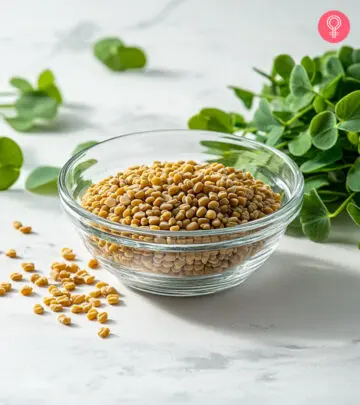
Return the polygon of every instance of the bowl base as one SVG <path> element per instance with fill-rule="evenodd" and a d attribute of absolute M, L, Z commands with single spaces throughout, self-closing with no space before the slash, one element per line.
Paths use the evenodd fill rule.
<path fill-rule="evenodd" d="M 158 276 L 160 275 L 147 274 L 143 272 L 135 271 L 124 268 L 115 268 L 104 263 L 104 267 L 117 277 L 125 285 L 133 289 L 152 294 L 165 296 L 184 297 L 207 295 L 219 292 L 240 285 L 259 267 L 260 263 L 253 263 L 252 267 L 250 262 L 244 266 L 240 266 L 227 272 L 204 276 L 184 277 Z"/>

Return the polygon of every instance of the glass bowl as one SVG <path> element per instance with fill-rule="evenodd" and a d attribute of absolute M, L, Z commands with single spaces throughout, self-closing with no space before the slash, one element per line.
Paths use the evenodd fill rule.
<path fill-rule="evenodd" d="M 63 167 L 59 177 L 59 190 L 62 206 L 75 226 L 91 254 L 124 283 L 132 288 L 156 294 L 175 296 L 190 296 L 214 293 L 238 285 L 243 282 L 268 259 L 278 244 L 288 225 L 297 215 L 301 206 L 303 190 L 303 178 L 295 163 L 283 153 L 266 145 L 238 136 L 205 131 L 175 130 L 163 130 L 122 135 L 97 144 L 73 156 Z M 122 225 L 97 216 L 82 208 L 80 199 L 90 185 L 133 165 L 150 164 L 155 160 L 162 161 L 193 160 L 197 162 L 215 161 L 250 172 L 282 196 L 280 210 L 262 218 L 243 224 L 223 229 L 190 231 L 158 231 Z"/>

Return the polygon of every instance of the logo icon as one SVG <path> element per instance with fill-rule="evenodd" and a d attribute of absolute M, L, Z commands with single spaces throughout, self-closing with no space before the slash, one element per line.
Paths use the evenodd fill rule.
<path fill-rule="evenodd" d="M 332 43 L 337 43 L 343 41 L 348 35 L 350 31 L 350 22 L 347 16 L 343 13 L 334 9 L 323 14 L 320 18 L 318 24 L 318 30 L 322 38 L 326 41 Z"/>

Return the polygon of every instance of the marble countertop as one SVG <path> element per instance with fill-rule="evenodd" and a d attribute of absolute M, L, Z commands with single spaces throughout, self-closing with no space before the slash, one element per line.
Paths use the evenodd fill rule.
<path fill-rule="evenodd" d="M 32 314 L 32 307 L 41 297 L 24 298 L 16 292 L 0 300 L 0 405 L 50 404 L 55 405 L 95 404 L 102 400 L 106 405 L 125 404 L 239 404 L 319 404 L 358 404 L 360 400 L 358 377 L 360 370 L 360 282 L 359 253 L 354 243 L 360 236 L 347 224 L 336 224 L 329 243 L 320 245 L 287 236 L 267 263 L 241 287 L 214 296 L 186 299 L 164 298 L 137 293 L 117 284 L 124 297 L 125 306 L 110 309 L 112 338 L 104 341 L 96 337 L 97 326 L 77 316 L 77 326 L 66 330 L 50 314 L 40 318 Z M 242 107 L 226 88 L 229 83 L 258 89 L 261 83 L 251 67 L 268 68 L 276 53 L 291 53 L 297 57 L 319 53 L 330 48 L 317 34 L 316 21 L 321 14 L 331 8 L 339 9 L 355 19 L 360 10 L 359 1 L 303 1 L 297 3 L 281 0 L 275 2 L 228 0 L 81 0 L 73 1 L 13 0 L 2 7 L 0 14 L 1 86 L 6 91 L 9 77 L 20 74 L 33 79 L 45 67 L 53 69 L 67 102 L 56 124 L 46 132 L 19 135 L 0 121 L 1 135 L 10 136 L 20 144 L 25 154 L 24 171 L 16 186 L 0 195 L 0 251 L 15 248 L 23 260 L 34 262 L 44 272 L 65 245 L 73 248 L 84 264 L 90 257 L 61 211 L 57 198 L 36 196 L 23 191 L 24 176 L 36 165 L 63 165 L 76 144 L 89 140 L 101 140 L 123 133 L 139 130 L 186 127 L 186 119 L 204 105 L 240 111 Z M 90 46 L 96 39 L 108 35 L 120 35 L 127 43 L 141 45 L 148 52 L 149 64 L 144 72 L 110 73 L 94 59 Z M 19 268 L 21 259 L 11 260 L 0 253 L 1 280 Z M 11 228 L 12 220 L 20 220 L 34 227 L 35 234 L 24 236 Z M 353 24 L 348 43 L 354 45 L 360 33 L 359 25 Z M 97 270 L 100 278 L 116 283 L 104 270 Z"/>

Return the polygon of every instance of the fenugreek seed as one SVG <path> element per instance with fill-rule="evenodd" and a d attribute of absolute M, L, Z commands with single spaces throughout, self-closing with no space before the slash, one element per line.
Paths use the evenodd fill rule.
<path fill-rule="evenodd" d="M 197 230 L 199 227 L 198 223 L 194 222 L 189 223 L 186 227 L 186 230 L 191 231 Z"/>
<path fill-rule="evenodd" d="M 44 297 L 43 299 L 43 303 L 48 306 L 49 306 L 54 303 L 56 303 L 56 298 L 52 297 Z"/>
<path fill-rule="evenodd" d="M 66 325 L 70 325 L 71 323 L 71 318 L 68 316 L 64 314 L 62 314 L 58 316 L 57 319 L 60 323 Z"/>
<path fill-rule="evenodd" d="M 32 227 L 30 226 L 23 226 L 19 228 L 20 231 L 25 234 L 30 234 L 32 231 Z"/>
<path fill-rule="evenodd" d="M 99 312 L 95 309 L 94 308 L 90 309 L 87 313 L 87 317 L 89 320 L 93 320 L 97 319 L 98 313 Z"/>
<path fill-rule="evenodd" d="M 117 290 L 114 287 L 110 286 L 105 286 L 101 288 L 101 294 L 105 297 L 106 297 L 110 294 L 117 294 Z"/>
<path fill-rule="evenodd" d="M 154 176 L 151 180 L 151 183 L 154 185 L 160 185 L 161 183 L 161 179 L 158 177 Z"/>
<path fill-rule="evenodd" d="M 14 221 L 13 223 L 13 227 L 16 229 L 20 229 L 22 227 L 22 223 L 18 221 Z"/>
<path fill-rule="evenodd" d="M 67 282 L 63 284 L 63 287 L 68 291 L 73 291 L 76 287 L 75 283 L 73 282 Z"/>
<path fill-rule="evenodd" d="M 94 290 L 89 293 L 89 296 L 93 298 L 97 298 L 101 296 L 102 294 L 102 288 L 101 290 L 97 289 L 98 290 Z M 107 287 L 102 287 L 105 288 Z"/>
<path fill-rule="evenodd" d="M 209 209 L 206 214 L 206 218 L 211 219 L 211 220 L 216 218 L 217 215 L 215 211 L 210 209 Z"/>
<path fill-rule="evenodd" d="M 88 271 L 84 269 L 80 270 L 76 273 L 77 276 L 82 277 L 89 275 Z"/>
<path fill-rule="evenodd" d="M 113 305 L 117 305 L 119 302 L 120 298 L 118 294 L 110 294 L 107 296 L 107 300 L 108 304 Z"/>
<path fill-rule="evenodd" d="M 95 282 L 95 276 L 92 276 L 88 275 L 90 276 L 85 276 L 84 279 L 85 284 L 91 285 L 92 284 Z"/>
<path fill-rule="evenodd" d="M 194 185 L 193 190 L 195 194 L 197 194 L 202 192 L 203 188 L 203 184 L 200 182 L 198 182 Z"/>
<path fill-rule="evenodd" d="M 76 305 L 72 305 L 71 310 L 72 313 L 77 313 L 75 314 L 83 313 L 83 307 L 79 305 L 75 304 Z"/>
<path fill-rule="evenodd" d="M 62 254 L 62 257 L 67 260 L 70 261 L 75 260 L 76 256 L 71 250 L 70 252 L 66 252 Z"/>
<path fill-rule="evenodd" d="M 17 256 L 17 254 L 15 250 L 14 249 L 10 249 L 6 252 L 6 256 L 10 257 L 11 258 L 16 258 Z"/>
<path fill-rule="evenodd" d="M 21 281 L 23 277 L 21 273 L 14 272 L 16 273 L 12 273 L 10 276 L 10 279 L 14 281 Z"/>
<path fill-rule="evenodd" d="M 6 293 L 6 289 L 2 287 L 0 287 L 0 296 L 4 296 Z"/>
<path fill-rule="evenodd" d="M 37 273 L 35 273 L 30 276 L 30 281 L 33 283 L 35 283 L 40 277 L 41 276 Z"/>
<path fill-rule="evenodd" d="M 101 302 L 100 299 L 95 298 L 91 298 L 89 301 L 93 307 L 99 307 L 101 306 Z"/>
<path fill-rule="evenodd" d="M 99 263 L 97 259 L 93 258 L 91 259 L 90 259 L 88 263 L 88 267 L 92 269 L 97 269 L 99 267 Z"/>
<path fill-rule="evenodd" d="M 206 207 L 207 206 L 209 202 L 209 198 L 205 196 L 203 197 L 202 197 L 198 200 L 198 204 L 200 208 L 202 206 Z"/>
<path fill-rule="evenodd" d="M 64 270 L 60 271 L 59 275 L 60 279 L 62 279 L 69 278 L 70 276 L 70 272 L 66 271 L 67 270 Z"/>
<path fill-rule="evenodd" d="M 212 210 L 217 210 L 219 207 L 219 203 L 216 201 L 210 201 L 208 204 L 208 208 Z"/>
<path fill-rule="evenodd" d="M 32 294 L 33 290 L 31 286 L 26 285 L 24 286 L 20 289 L 20 293 L 24 296 L 28 296 Z"/>
<path fill-rule="evenodd" d="M 205 216 L 205 215 L 207 211 L 205 207 L 203 206 L 202 206 L 198 208 L 196 212 L 196 216 L 200 218 Z"/>
<path fill-rule="evenodd" d="M 96 283 L 95 287 L 100 289 L 105 286 L 109 286 L 107 285 L 109 284 L 103 281 L 98 281 L 100 282 Z"/>
<path fill-rule="evenodd" d="M 47 277 L 43 276 L 42 276 L 38 278 L 35 282 L 36 285 L 40 287 L 46 287 L 48 285 L 48 281 Z"/>
<path fill-rule="evenodd" d="M 97 319 L 99 323 L 106 323 L 108 319 L 108 315 L 107 312 L 102 312 L 97 315 Z"/>
<path fill-rule="evenodd" d="M 0 287 L 5 289 L 6 292 L 10 292 L 12 287 L 11 283 L 7 282 L 1 282 L 0 285 Z"/>
<path fill-rule="evenodd" d="M 60 304 L 64 307 L 70 307 L 72 304 L 72 300 L 68 297 L 64 295 L 57 298 L 56 297 L 56 302 Z"/>
<path fill-rule="evenodd" d="M 57 286 L 56 286 L 52 284 L 48 287 L 48 292 L 51 293 L 52 293 L 53 290 L 57 290 L 58 289 Z"/>
<path fill-rule="evenodd" d="M 34 263 L 22 263 L 21 265 L 24 271 L 29 272 L 33 272 L 35 270 L 35 266 Z"/>
<path fill-rule="evenodd" d="M 84 284 L 84 278 L 77 275 L 76 274 L 73 278 L 73 282 L 78 285 Z"/>
<path fill-rule="evenodd" d="M 99 337 L 103 338 L 107 338 L 108 337 L 110 333 L 110 329 L 105 327 L 102 327 L 98 332 Z"/>
<path fill-rule="evenodd" d="M 66 270 L 70 272 L 71 273 L 75 273 L 79 270 L 79 266 L 75 263 L 70 263 L 70 264 L 66 266 Z"/>
<path fill-rule="evenodd" d="M 86 303 L 82 304 L 83 311 L 84 313 L 88 313 L 92 308 L 92 305 L 89 303 Z"/>
<path fill-rule="evenodd" d="M 61 271 L 66 269 L 67 268 L 67 264 L 63 262 L 53 262 L 51 266 L 51 268 L 60 272 Z"/>
<path fill-rule="evenodd" d="M 71 297 L 74 304 L 80 304 L 84 302 L 85 300 L 85 296 L 86 295 L 82 294 L 77 295 L 73 294 L 72 297 Z"/>
<path fill-rule="evenodd" d="M 33 312 L 36 314 L 40 315 L 44 313 L 44 307 L 43 309 L 42 305 L 38 304 L 35 304 L 33 308 Z"/>

